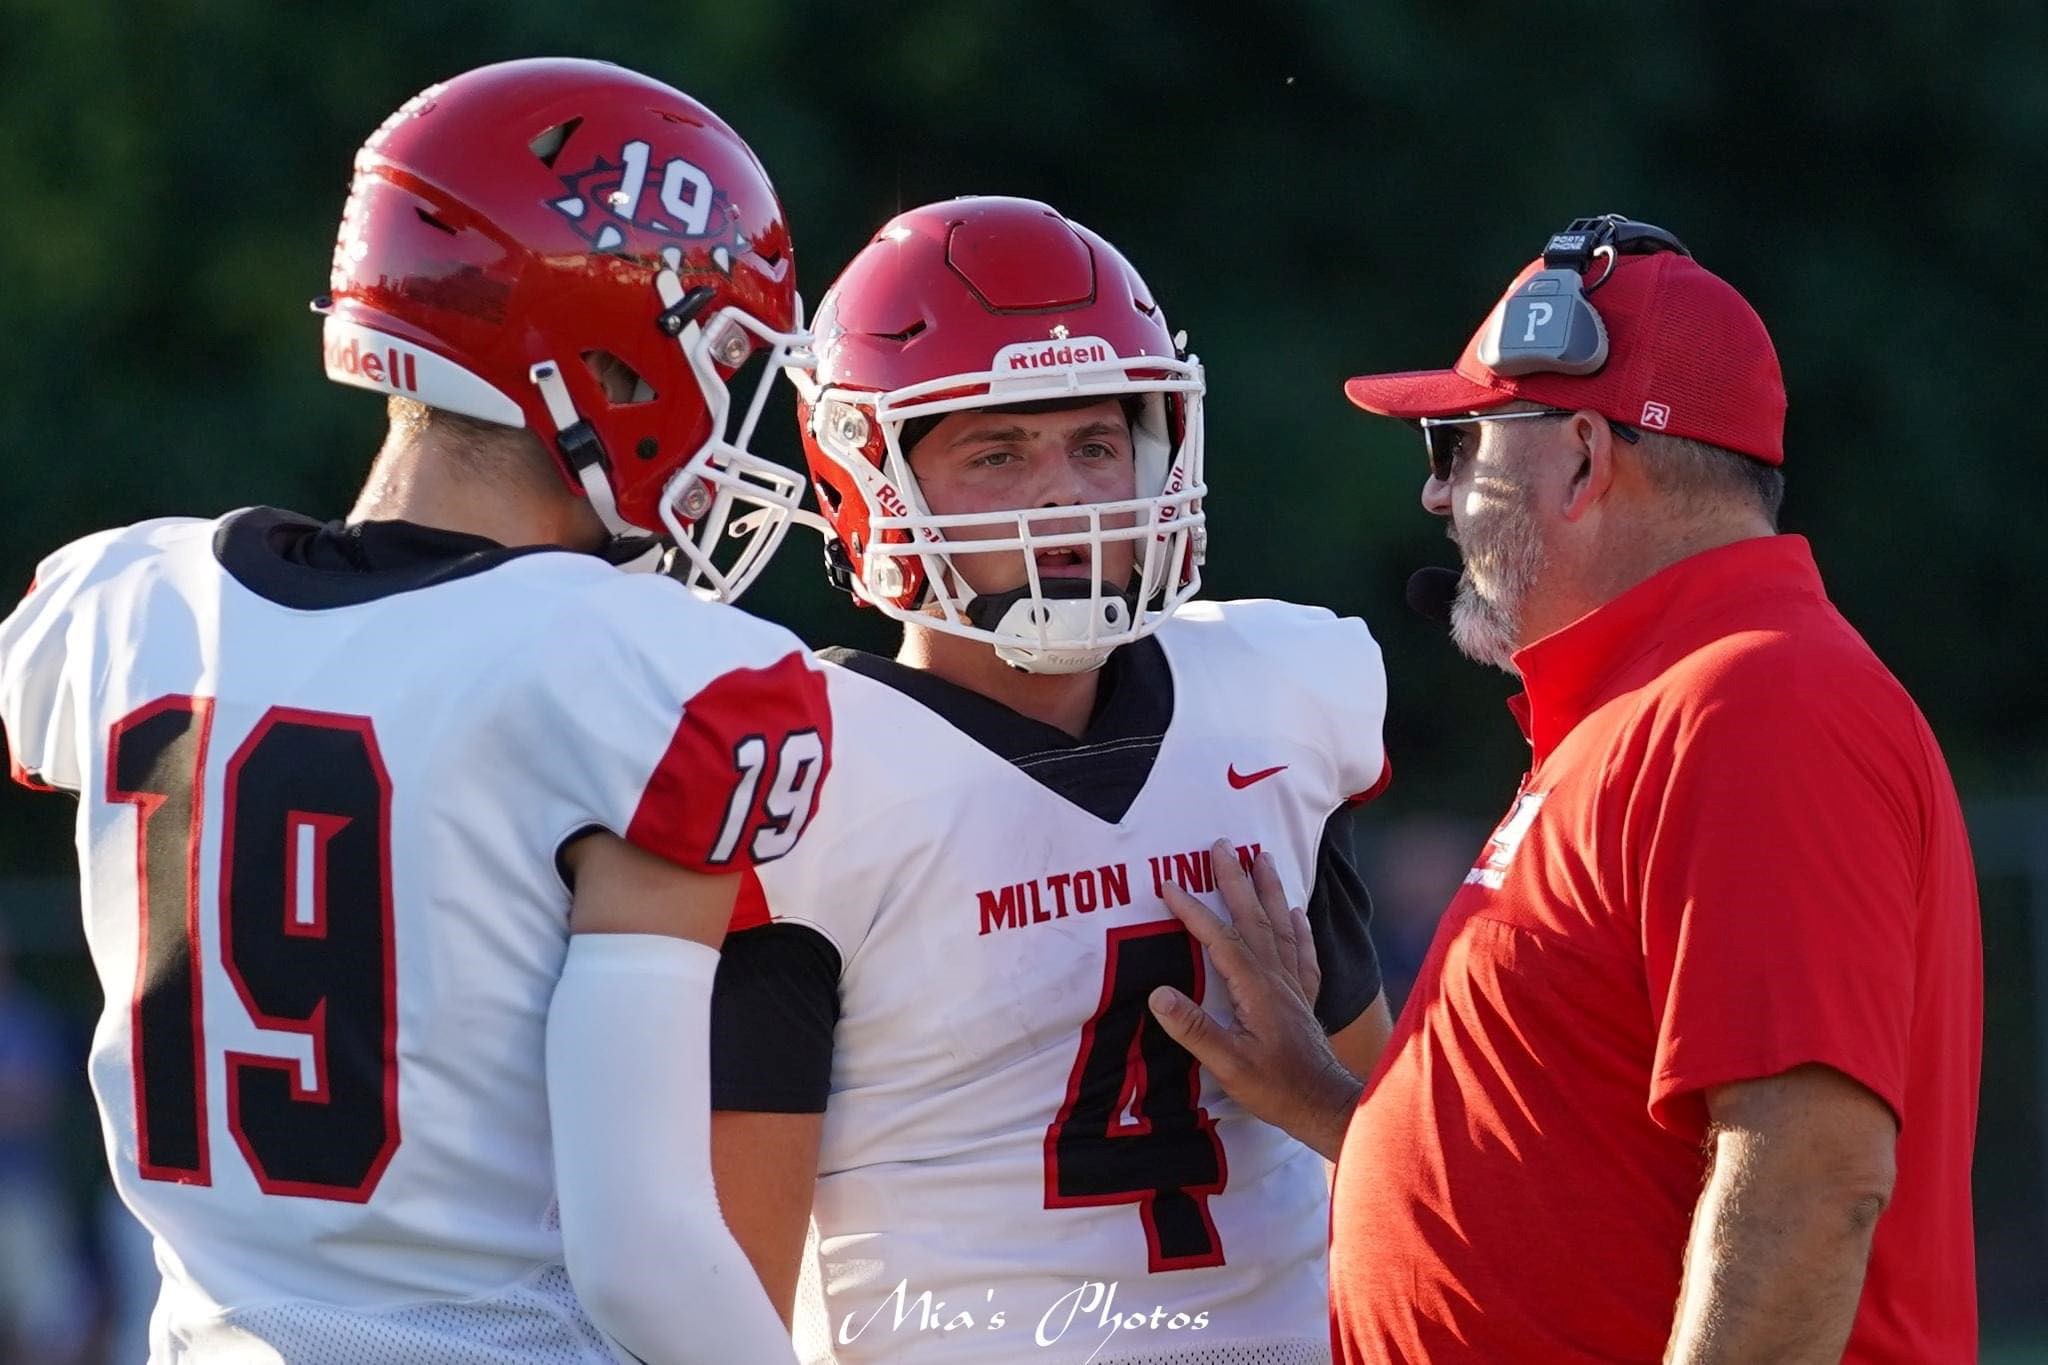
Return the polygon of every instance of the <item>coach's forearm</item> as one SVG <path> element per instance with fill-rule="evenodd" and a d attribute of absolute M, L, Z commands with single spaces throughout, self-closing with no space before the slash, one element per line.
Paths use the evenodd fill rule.
<path fill-rule="evenodd" d="M 1840 1361 L 1855 1318 L 1877 1219 L 1890 1195 L 1887 1175 L 1843 1169 L 1815 1146 L 1790 1137 L 1723 1131 L 1716 1134 L 1711 1175 L 1693 1222 L 1673 1336 L 1666 1360 L 1674 1365 L 1834 1365 Z"/>

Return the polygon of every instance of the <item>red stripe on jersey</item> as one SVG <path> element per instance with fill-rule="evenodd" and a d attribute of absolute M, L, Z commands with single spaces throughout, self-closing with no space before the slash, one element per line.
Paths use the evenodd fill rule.
<path fill-rule="evenodd" d="M 59 789 L 42 781 L 38 776 L 24 767 L 14 755 L 10 743 L 8 747 L 8 758 L 9 774 L 13 781 L 31 790 L 47 793 L 54 793 Z"/>
<path fill-rule="evenodd" d="M 47 793 L 55 793 L 60 789 L 43 781 L 38 775 L 28 770 L 14 754 L 11 737 L 6 734 L 4 725 L 0 725 L 0 746 L 7 748 L 9 775 L 13 781 L 31 790 Z M 32 578 L 22 597 L 23 602 L 34 596 L 39 586 L 39 575 Z"/>
<path fill-rule="evenodd" d="M 742 871 L 734 907 L 727 932 L 736 932 L 769 924 L 772 918 L 760 880 L 750 865 Z"/>
<path fill-rule="evenodd" d="M 625 836 L 634 845 L 689 869 L 714 873 L 738 871 L 788 852 L 814 813 L 830 766 L 831 724 L 825 677 L 795 651 L 766 668 L 732 670 L 713 680 L 688 702 L 666 750 L 648 780 Z"/>
<path fill-rule="evenodd" d="M 1393 775 L 1390 758 L 1385 758 L 1380 776 L 1369 788 L 1362 792 L 1346 797 L 1347 804 L 1362 805 L 1371 802 L 1383 793 L 1389 787 Z"/>

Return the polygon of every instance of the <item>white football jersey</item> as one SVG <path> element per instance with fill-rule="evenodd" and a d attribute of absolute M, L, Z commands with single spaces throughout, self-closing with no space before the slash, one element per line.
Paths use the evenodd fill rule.
<path fill-rule="evenodd" d="M 544 1021 L 566 951 L 568 895 L 555 856 L 576 833 L 602 827 L 694 868 L 740 867 L 790 846 L 812 811 L 830 743 L 823 678 L 792 635 L 653 576 L 627 575 L 585 554 L 487 549 L 434 574 L 333 572 L 266 557 L 266 539 L 311 532 L 304 519 L 258 508 L 217 521 L 162 520 L 87 538 L 46 559 L 27 598 L 0 627 L 0 706 L 17 778 L 79 795 L 77 835 L 87 936 L 106 999 L 89 1064 L 120 1194 L 152 1232 L 165 1285 L 152 1330 L 154 1362 L 610 1362 L 624 1359 L 581 1311 L 562 1269 L 544 1085 Z"/>
<path fill-rule="evenodd" d="M 1208 848 L 1217 837 L 1273 856 L 1293 904 L 1306 900 L 1327 818 L 1383 781 L 1384 678 L 1378 648 L 1361 622 L 1284 602 L 1251 601 L 1184 606 L 1156 635 L 1172 674 L 1172 715 L 1135 803 L 1115 822 L 1088 813 L 900 690 L 845 668 L 828 669 L 832 709 L 843 736 L 829 802 L 795 854 L 759 871 L 772 918 L 813 928 L 838 950 L 840 1008 L 797 1342 L 805 1360 L 920 1362 L 1183 1361 L 1227 1365 L 1305 1365 L 1328 1360 L 1326 1169 L 1319 1155 L 1239 1109 L 1149 1017 L 1146 994 L 1168 982 L 1227 1015 L 1226 998 L 1198 946 L 1163 906 L 1160 885 L 1178 882 L 1218 906 Z"/>

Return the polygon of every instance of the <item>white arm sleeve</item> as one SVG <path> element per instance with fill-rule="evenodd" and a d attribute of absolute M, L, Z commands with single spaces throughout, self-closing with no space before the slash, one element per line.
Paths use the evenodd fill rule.
<path fill-rule="evenodd" d="M 546 1026 L 547 1089 L 566 1268 L 579 1299 L 600 1328 L 649 1365 L 792 1361 L 791 1337 L 722 1219 L 710 1168 L 709 1003 L 719 954 L 702 944 L 652 934 L 573 935 Z"/>

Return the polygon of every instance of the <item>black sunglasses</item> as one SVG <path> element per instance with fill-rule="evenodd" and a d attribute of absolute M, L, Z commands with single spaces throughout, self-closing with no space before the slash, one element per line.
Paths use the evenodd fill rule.
<path fill-rule="evenodd" d="M 1460 416 L 1422 418 L 1417 422 L 1426 446 L 1431 474 L 1439 481 L 1449 483 L 1458 462 L 1466 453 L 1466 428 L 1489 422 L 1568 417 L 1575 411 L 1555 408 L 1504 413 L 1479 413 Z M 1616 437 L 1630 444 L 1637 444 L 1641 434 L 1626 424 L 1605 418 Z"/>

